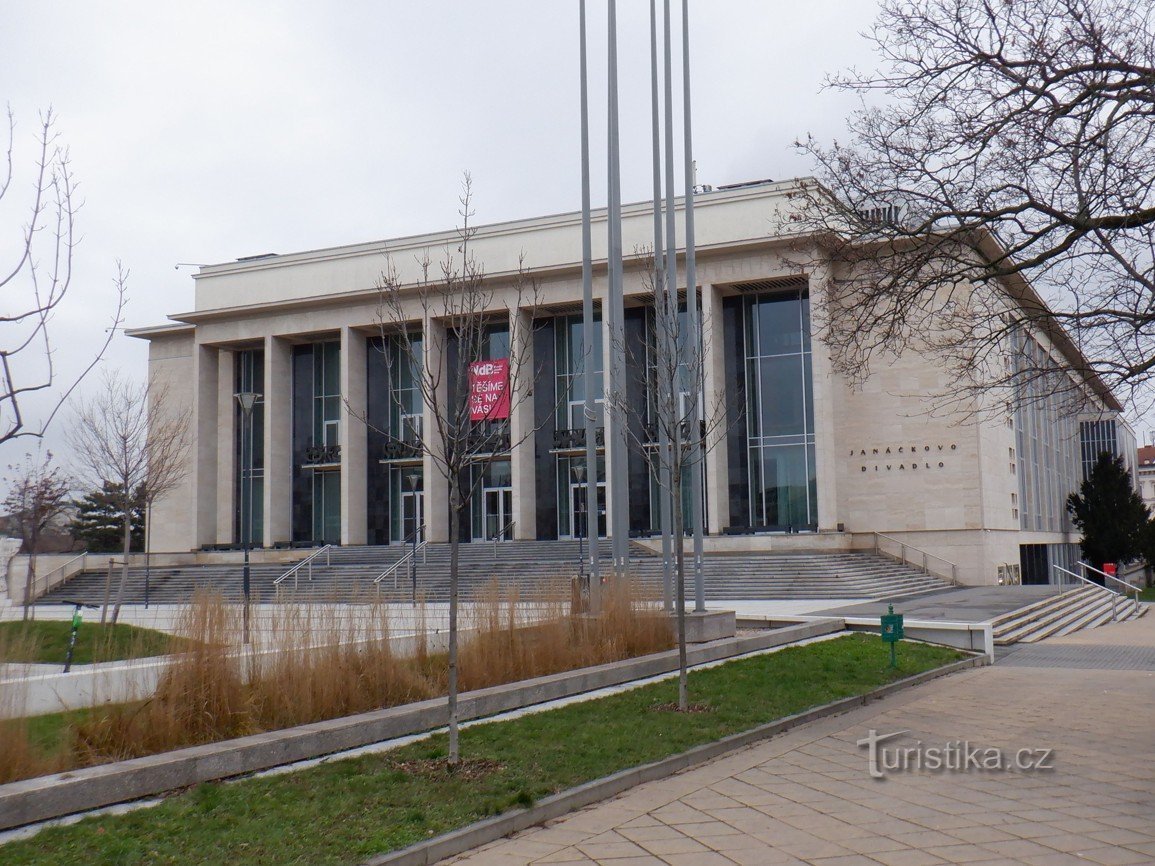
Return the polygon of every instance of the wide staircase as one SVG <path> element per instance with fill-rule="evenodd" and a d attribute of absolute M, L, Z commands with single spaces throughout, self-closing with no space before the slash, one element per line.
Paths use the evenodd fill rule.
<path fill-rule="evenodd" d="M 1065 635 L 1083 629 L 1092 628 L 1114 622 L 1130 620 L 1145 615 L 1146 606 L 1132 598 L 1097 586 L 1082 584 L 1062 592 L 1057 588 L 1053 596 L 1002 615 L 992 620 L 995 645 L 1005 646 L 1017 643 L 1033 643 L 1048 637 Z"/>
<path fill-rule="evenodd" d="M 744 600 L 892 598 L 942 590 L 950 583 L 875 553 L 772 553 L 708 554 L 702 562 L 708 602 Z M 413 550 L 399 545 L 335 547 L 311 554 L 311 560 L 292 566 L 262 564 L 249 567 L 253 598 L 262 602 L 291 601 L 409 601 L 415 596 L 431 603 L 448 601 L 450 545 L 430 543 Z M 477 600 L 494 591 L 526 598 L 542 597 L 567 598 L 571 579 L 581 571 L 579 541 L 478 542 L 459 545 L 460 597 Z M 238 563 L 152 568 L 147 576 L 150 604 L 186 603 L 197 589 L 211 589 L 233 602 L 242 599 L 242 569 Z M 106 571 L 82 572 L 43 597 L 37 603 L 54 604 L 69 601 L 99 604 L 105 595 Z M 657 598 L 661 595 L 662 559 L 637 544 L 631 546 L 631 572 L 639 591 Z M 123 601 L 129 605 L 145 602 L 145 568 L 131 567 Z M 599 549 L 602 573 L 610 571 L 608 543 Z M 113 595 L 120 580 L 119 570 L 113 574 Z"/>

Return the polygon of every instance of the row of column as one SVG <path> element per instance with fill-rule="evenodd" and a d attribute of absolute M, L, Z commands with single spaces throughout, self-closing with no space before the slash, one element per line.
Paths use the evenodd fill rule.
<path fill-rule="evenodd" d="M 235 542 L 236 413 L 233 352 L 209 345 L 197 345 L 194 360 L 197 438 L 192 478 L 195 502 L 197 545 Z M 292 539 L 292 344 L 289 339 L 267 335 L 264 339 L 264 429 L 263 544 L 267 546 Z M 364 418 L 367 406 L 366 378 L 368 339 L 360 330 L 347 326 L 340 328 L 341 446 L 341 543 L 349 546 L 367 542 L 367 478 L 369 461 L 380 458 L 368 452 Z M 511 384 L 511 461 L 515 539 L 536 538 L 536 472 L 555 472 L 552 455 L 535 456 L 533 381 L 515 372 Z M 819 527 L 832 530 L 836 523 L 835 415 L 832 372 L 826 351 L 812 352 Z M 733 394 L 734 388 L 726 381 L 721 296 L 714 286 L 704 285 L 701 294 L 706 406 L 714 405 L 714 394 Z M 729 523 L 729 482 L 728 427 L 724 424 L 710 424 L 706 450 L 707 526 L 715 534 Z M 433 542 L 448 541 L 448 486 L 430 455 L 423 458 L 427 537 Z M 520 309 L 511 315 L 510 345 L 524 347 L 526 362 L 532 370 L 532 312 Z M 444 361 L 437 354 L 445 344 L 445 325 L 429 317 L 423 323 L 425 362 L 431 369 Z M 823 293 L 830 274 L 825 269 L 811 276 L 812 305 Z M 431 406 L 425 407 L 423 434 L 429 442 L 439 434 Z M 603 370 L 608 369 L 610 341 L 603 338 Z M 613 466 L 607 440 L 606 467 Z M 608 483 L 629 481 L 608 477 Z M 444 405 L 444 392 L 437 399 Z"/>

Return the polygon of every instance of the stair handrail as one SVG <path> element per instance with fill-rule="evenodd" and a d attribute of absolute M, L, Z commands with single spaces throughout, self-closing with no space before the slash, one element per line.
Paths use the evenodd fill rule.
<path fill-rule="evenodd" d="M 1117 595 L 1115 596 L 1122 596 L 1126 594 L 1133 594 L 1133 598 L 1134 604 L 1138 607 L 1141 589 L 1116 575 L 1109 574 L 1082 561 L 1078 561 L 1078 565 L 1085 570 L 1091 571 L 1105 578 L 1103 586 Z M 1106 584 L 1107 579 L 1119 585 L 1123 588 L 1114 590 Z M 1117 598 L 1115 606 L 1117 614 Z"/>
<path fill-rule="evenodd" d="M 506 535 L 512 535 L 512 531 L 515 525 L 515 520 L 511 519 L 506 525 L 495 534 L 492 540 L 493 548 L 494 561 L 497 561 L 498 545 L 498 541 L 505 541 L 512 540 Z"/>
<path fill-rule="evenodd" d="M 411 532 L 401 543 L 412 545 L 404 555 L 383 572 L 373 579 L 373 583 L 379 595 L 381 583 L 392 574 L 394 581 L 394 592 L 398 590 L 398 580 L 401 566 L 413 562 L 417 554 L 421 552 L 423 564 L 427 562 L 427 556 L 426 549 L 428 542 L 425 536 L 426 525 L 422 524 Z M 413 594 L 416 594 L 415 572 L 414 579 Z M 415 538 L 420 538 L 419 543 L 413 544 Z"/>
<path fill-rule="evenodd" d="M 1105 589 L 1105 587 L 1077 573 L 1058 565 L 1052 565 L 1052 571 L 1058 574 L 1059 578 L 1056 582 L 1059 587 L 1059 595 L 1065 594 L 1068 583 L 1081 583 L 1096 589 Z M 1067 578 L 1073 578 L 1073 581 L 1067 580 Z"/>
<path fill-rule="evenodd" d="M 326 544 L 296 564 L 273 581 L 273 585 L 276 589 L 291 575 L 294 579 L 294 592 L 297 588 L 301 568 L 308 567 L 308 578 L 311 582 L 313 578 L 312 572 L 313 562 L 323 554 L 326 560 L 325 565 L 329 566 L 331 562 L 330 555 L 333 544 Z"/>
<path fill-rule="evenodd" d="M 85 570 L 87 557 L 89 552 L 85 550 L 42 576 L 36 576 L 33 583 L 31 599 L 25 599 L 25 604 L 51 590 L 50 579 L 59 572 L 64 571 L 81 559 L 82 565 L 74 574 Z M 62 581 L 73 575 L 65 575 Z"/>
<path fill-rule="evenodd" d="M 958 585 L 958 568 L 957 564 L 939 555 L 914 546 L 902 540 L 876 531 L 871 531 L 874 538 L 874 552 L 883 555 L 899 559 L 905 565 L 920 567 L 924 574 L 933 574 L 948 580 L 952 583 Z M 949 575 L 938 570 L 932 571 L 928 564 L 928 559 L 935 559 L 949 567 Z M 901 553 L 897 556 L 882 549 L 881 539 L 898 545 Z M 922 559 L 921 566 L 909 559 L 907 554 L 908 550 L 916 554 L 920 554 Z"/>
<path fill-rule="evenodd" d="M 1124 597 L 1122 592 L 1112 589 L 1104 584 L 1100 584 L 1082 575 L 1073 572 L 1060 566 L 1054 565 L 1053 569 L 1065 577 L 1072 577 L 1079 581 L 1096 589 L 1110 593 L 1112 600 L 1112 620 L 1117 621 L 1119 617 L 1118 602 L 1120 597 Z M 1079 561 L 1079 565 L 1122 583 L 1133 589 L 1138 589 L 1124 582 Z M 1135 602 L 1138 606 L 1138 594 L 1136 591 Z M 1063 590 L 1059 589 L 1061 595 Z"/>

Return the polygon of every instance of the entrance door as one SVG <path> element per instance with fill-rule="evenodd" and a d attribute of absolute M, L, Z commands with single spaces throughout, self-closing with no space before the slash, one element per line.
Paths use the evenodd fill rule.
<path fill-rule="evenodd" d="M 570 486 L 570 516 L 571 538 L 588 538 L 594 525 L 586 508 L 586 484 L 573 482 Z M 597 515 L 596 526 L 598 537 L 606 537 L 606 482 L 598 482 L 597 487 Z"/>
<path fill-rule="evenodd" d="M 410 541 L 412 534 L 424 525 L 424 496 L 422 490 L 412 491 L 403 490 L 401 494 L 402 536 L 399 540 Z M 424 531 L 422 530 L 416 539 L 416 543 L 421 543 L 424 539 Z"/>
<path fill-rule="evenodd" d="M 503 487 L 499 488 L 483 488 L 483 514 L 484 540 L 511 540 L 513 533 L 513 529 L 511 525 L 513 508 L 512 503 L 512 487 Z"/>

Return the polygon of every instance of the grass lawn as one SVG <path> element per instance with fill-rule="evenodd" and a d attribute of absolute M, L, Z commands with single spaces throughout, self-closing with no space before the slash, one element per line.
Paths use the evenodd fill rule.
<path fill-rule="evenodd" d="M 101 626 L 98 622 L 83 622 L 79 628 L 73 663 L 79 664 L 163 655 L 171 651 L 175 641 L 170 635 L 154 630 L 123 624 Z M 0 661 L 57 664 L 63 665 L 66 657 L 71 625 L 70 621 L 10 621 L 0 623 Z"/>
<path fill-rule="evenodd" d="M 123 815 L 87 819 L 75 825 L 48 829 L 30 839 L 0 847 L 0 861 L 7 866 L 36 863 L 327 864 L 356 863 L 629 767 L 654 761 L 687 749 L 829 701 L 861 693 L 891 681 L 955 661 L 963 655 L 947 648 L 907 643 L 899 645 L 899 669 L 890 671 L 887 647 L 876 636 L 852 635 L 693 672 L 690 677 L 690 700 L 711 710 L 679 715 L 659 708 L 676 700 L 676 680 L 499 723 L 474 726 L 461 732 L 463 770 L 451 777 L 437 761 L 445 756 L 446 738 L 441 735 L 385 753 L 338 761 L 295 773 L 228 784 L 208 784 L 171 798 L 160 806 Z"/>
<path fill-rule="evenodd" d="M 1148 602 L 1155 602 L 1155 585 L 1142 590 L 1139 597 L 1141 601 Z"/>

